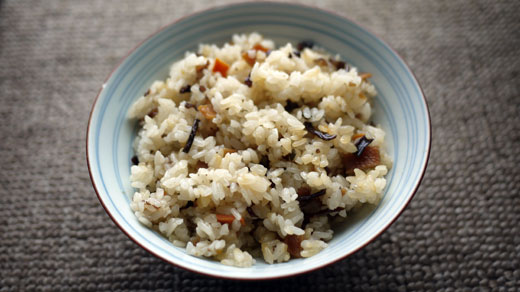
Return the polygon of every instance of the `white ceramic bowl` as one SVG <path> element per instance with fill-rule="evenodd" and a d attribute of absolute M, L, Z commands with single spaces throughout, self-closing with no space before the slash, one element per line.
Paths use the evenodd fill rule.
<path fill-rule="evenodd" d="M 213 276 L 237 279 L 265 279 L 289 276 L 313 270 L 342 259 L 360 249 L 384 231 L 400 214 L 414 195 L 423 176 L 429 155 L 431 134 L 429 115 L 426 102 L 420 87 L 407 65 L 387 44 L 357 24 L 343 17 L 316 8 L 283 3 L 246 3 L 207 10 L 181 19 L 165 27 L 145 40 L 129 53 L 107 79 L 93 105 L 87 132 L 87 158 L 91 179 L 100 201 L 114 222 L 136 243 L 154 255 L 168 262 L 192 271 Z M 372 81 L 379 93 L 375 101 L 374 121 L 383 127 L 387 134 L 387 148 L 395 163 L 387 176 L 387 186 L 382 200 L 376 208 L 368 209 L 352 217 L 349 223 L 337 229 L 327 248 L 315 256 L 304 259 L 294 259 L 284 263 L 269 265 L 260 260 L 251 268 L 238 268 L 223 265 L 219 262 L 187 255 L 185 250 L 174 246 L 157 233 L 139 223 L 129 207 L 133 192 L 129 180 L 130 159 L 133 155 L 132 144 L 136 131 L 136 123 L 127 120 L 127 110 L 134 100 L 144 93 L 154 80 L 166 78 L 171 64 L 182 57 L 187 50 L 196 50 L 199 43 L 223 43 L 229 40 L 232 34 L 257 31 L 281 46 L 289 41 L 295 43 L 309 39 L 330 52 L 341 54 L 342 58 L 363 72 L 373 73 Z"/>

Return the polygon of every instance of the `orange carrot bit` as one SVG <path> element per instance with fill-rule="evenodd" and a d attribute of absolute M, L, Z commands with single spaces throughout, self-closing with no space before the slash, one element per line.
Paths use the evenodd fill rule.
<path fill-rule="evenodd" d="M 217 221 L 223 224 L 232 224 L 235 219 L 236 219 L 233 215 L 223 214 L 217 214 L 216 213 Z M 243 216 L 240 220 L 241 225 L 245 225 L 245 222 Z"/>
<path fill-rule="evenodd" d="M 363 133 L 359 133 L 352 136 L 352 141 L 358 140 L 357 139 L 362 137 L 365 136 Z"/>
<path fill-rule="evenodd" d="M 227 77 L 227 72 L 229 68 L 229 65 L 218 58 L 216 58 L 214 66 L 212 70 L 213 73 L 220 72 L 223 78 Z"/>
<path fill-rule="evenodd" d="M 256 60 L 256 58 L 251 58 L 248 51 L 247 51 L 242 54 L 242 58 L 251 66 L 253 66 L 255 64 Z"/>
<path fill-rule="evenodd" d="M 203 104 L 205 105 L 200 105 L 199 104 L 198 109 L 203 115 L 206 119 L 211 120 L 216 117 L 216 113 L 213 108 L 211 104 Z"/>
<path fill-rule="evenodd" d="M 226 156 L 226 154 L 231 153 L 236 153 L 237 151 L 238 150 L 228 148 L 224 148 L 223 151 L 223 155 Z"/>
<path fill-rule="evenodd" d="M 258 50 L 265 52 L 267 52 L 269 49 L 266 48 L 261 45 L 261 44 L 258 43 L 254 45 L 253 48 L 255 50 L 260 51 Z"/>
<path fill-rule="evenodd" d="M 358 76 L 360 76 L 362 80 L 365 80 L 372 77 L 372 74 L 370 73 L 362 73 Z"/>

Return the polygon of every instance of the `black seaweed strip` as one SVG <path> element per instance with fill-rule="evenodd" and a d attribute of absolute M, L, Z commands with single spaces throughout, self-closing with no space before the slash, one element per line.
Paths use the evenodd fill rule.
<path fill-rule="evenodd" d="M 191 130 L 190 135 L 186 144 L 183 150 L 184 153 L 188 153 L 193 143 L 196 133 L 197 132 L 200 120 L 199 119 L 195 119 L 194 123 Z"/>

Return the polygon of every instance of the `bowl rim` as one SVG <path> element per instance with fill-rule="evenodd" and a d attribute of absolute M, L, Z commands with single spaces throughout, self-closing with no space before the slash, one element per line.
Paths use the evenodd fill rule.
<path fill-rule="evenodd" d="M 244 2 L 232 3 L 221 5 L 217 5 L 190 13 L 180 17 L 160 27 L 139 42 L 122 57 L 104 80 L 92 104 L 87 125 L 86 138 L 86 157 L 89 176 L 93 187 L 97 197 L 106 212 L 115 224 L 126 236 L 143 249 L 154 256 L 171 265 L 202 275 L 217 278 L 245 281 L 266 280 L 280 279 L 309 273 L 315 271 L 343 260 L 362 249 L 371 243 L 383 233 L 400 217 L 416 194 L 425 175 L 431 152 L 432 138 L 432 131 L 431 118 L 429 106 L 422 87 L 408 64 L 401 55 L 386 42 L 382 37 L 358 22 L 344 15 L 340 14 L 335 11 L 313 5 L 262 0 L 264 1 Z M 271 4 L 301 7 L 314 9 L 326 13 L 330 14 L 348 21 L 376 37 L 385 46 L 394 53 L 396 57 L 400 60 L 411 75 L 413 81 L 418 87 L 420 95 L 426 111 L 426 120 L 428 132 L 426 136 L 427 140 L 427 146 L 424 163 L 421 167 L 421 173 L 411 192 L 410 196 L 393 219 L 386 223 L 383 228 L 364 243 L 357 248 L 335 259 L 323 263 L 303 271 L 294 272 L 290 272 L 277 276 L 269 276 L 247 277 L 239 278 L 218 274 L 212 274 L 203 272 L 170 260 L 162 256 L 140 243 L 116 220 L 114 216 L 109 210 L 101 197 L 93 175 L 89 151 L 89 136 L 94 110 L 105 85 L 115 72 L 130 55 L 150 39 L 160 33 L 167 28 L 187 18 L 189 18 L 212 11 L 215 11 L 237 6 L 246 6 L 253 4 Z"/>

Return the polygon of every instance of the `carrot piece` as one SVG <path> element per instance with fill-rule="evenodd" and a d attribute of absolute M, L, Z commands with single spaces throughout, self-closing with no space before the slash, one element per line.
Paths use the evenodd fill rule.
<path fill-rule="evenodd" d="M 218 58 L 216 58 L 214 66 L 212 70 L 213 73 L 220 72 L 223 78 L 227 77 L 227 72 L 229 68 L 229 65 Z"/>
<path fill-rule="evenodd" d="M 256 58 L 252 58 L 250 57 L 248 52 L 247 51 L 242 54 L 242 58 L 251 66 L 253 66 L 255 64 L 256 60 Z"/>
<path fill-rule="evenodd" d="M 261 44 L 258 43 L 254 45 L 253 48 L 253 49 L 258 51 L 259 50 L 265 52 L 267 52 L 269 49 L 266 48 L 261 45 Z"/>
<path fill-rule="evenodd" d="M 235 219 L 236 219 L 233 215 L 225 214 L 216 214 L 217 220 L 219 222 L 223 224 L 232 224 Z M 240 220 L 241 225 L 245 225 L 245 222 L 243 216 Z"/>
<path fill-rule="evenodd" d="M 365 136 L 363 133 L 359 133 L 352 136 L 352 141 L 358 140 L 357 139 L 362 137 Z"/>
<path fill-rule="evenodd" d="M 360 76 L 362 80 L 365 80 L 372 77 L 372 74 L 370 73 L 362 73 L 358 76 Z"/>
<path fill-rule="evenodd" d="M 228 148 L 224 148 L 223 151 L 223 155 L 226 156 L 226 154 L 230 153 L 234 153 L 238 151 L 237 150 Z"/>
<path fill-rule="evenodd" d="M 213 108 L 211 104 L 203 104 L 205 105 L 200 105 L 199 104 L 198 109 L 203 115 L 206 119 L 211 120 L 216 117 L 216 113 Z"/>
<path fill-rule="evenodd" d="M 257 51 L 262 51 L 267 53 L 270 50 L 266 48 L 259 44 L 256 44 L 253 46 L 252 50 L 244 52 L 243 54 L 242 52 L 242 57 L 250 66 L 254 66 L 256 59 L 256 55 L 255 58 L 251 58 L 250 56 L 250 52 L 254 52 L 256 54 L 257 53 L 253 51 Z"/>

